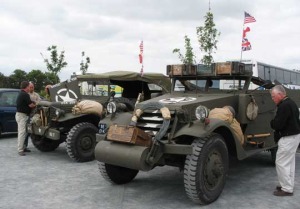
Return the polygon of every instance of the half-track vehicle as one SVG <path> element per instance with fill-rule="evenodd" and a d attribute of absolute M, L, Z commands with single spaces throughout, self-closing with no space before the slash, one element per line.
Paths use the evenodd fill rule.
<path fill-rule="evenodd" d="M 98 131 L 98 123 L 100 118 L 117 110 L 126 112 L 134 110 L 135 103 L 138 101 L 149 99 L 158 95 L 170 92 L 171 84 L 170 79 L 165 75 L 158 73 L 145 73 L 141 76 L 139 73 L 128 71 L 114 71 L 109 73 L 80 75 L 63 82 L 55 85 L 50 88 L 50 95 L 51 101 L 43 101 L 38 104 L 37 113 L 33 116 L 31 121 L 27 126 L 28 131 L 31 135 L 31 139 L 34 146 L 39 150 L 43 152 L 54 151 L 62 142 L 66 142 L 66 150 L 70 158 L 78 162 L 84 162 L 94 160 L 94 151 L 96 143 L 96 137 L 95 135 Z M 86 102 L 89 106 L 93 105 L 96 107 L 100 103 L 102 108 L 99 108 L 93 111 L 77 111 L 80 102 Z"/>
<path fill-rule="evenodd" d="M 157 166 L 174 166 L 183 171 L 184 179 L 184 185 L 187 196 L 194 202 L 200 204 L 208 204 L 216 200 L 223 190 L 228 172 L 230 159 L 242 160 L 263 151 L 270 151 L 270 164 L 275 158 L 277 146 L 273 138 L 273 131 L 269 124 L 275 113 L 275 105 L 271 98 L 269 89 L 275 85 L 269 81 L 265 81 L 257 77 L 252 77 L 252 66 L 237 62 L 226 62 L 222 63 L 215 63 L 211 66 L 195 65 L 167 65 L 167 73 L 172 80 L 172 92 L 137 104 L 133 113 L 121 113 L 112 119 L 108 117 L 101 120 L 99 133 L 95 135 L 99 141 L 95 149 L 95 154 L 101 175 L 107 180 L 115 184 L 124 184 L 133 180 L 140 171 L 148 171 L 153 169 Z M 211 119 L 210 114 L 214 109 L 227 107 L 238 122 L 239 126 L 234 128 L 230 121 L 226 121 L 216 117 Z M 300 106 L 299 90 L 287 90 L 287 94 Z M 237 134 L 235 128 L 239 129 L 241 134 Z"/>

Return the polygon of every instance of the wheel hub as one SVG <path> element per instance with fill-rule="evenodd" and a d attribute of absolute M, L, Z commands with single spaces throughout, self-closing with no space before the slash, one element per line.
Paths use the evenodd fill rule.
<path fill-rule="evenodd" d="M 212 152 L 211 152 L 207 158 L 207 159 L 204 171 L 205 183 L 207 187 L 207 188 L 211 188 L 211 189 L 218 185 L 219 181 L 220 182 L 224 172 L 224 168 L 222 164 L 222 160 L 221 156 L 219 152 L 214 151 Z"/>
<path fill-rule="evenodd" d="M 92 144 L 92 139 L 90 137 L 86 136 L 84 137 L 80 140 L 80 146 L 82 150 L 89 150 L 91 148 Z"/>

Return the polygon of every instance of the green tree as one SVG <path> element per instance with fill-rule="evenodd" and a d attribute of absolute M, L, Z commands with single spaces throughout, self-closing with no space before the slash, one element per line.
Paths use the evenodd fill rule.
<path fill-rule="evenodd" d="M 204 26 L 197 27 L 196 29 L 197 31 L 198 41 L 200 45 L 200 50 L 205 53 L 203 57 L 200 62 L 206 65 L 210 65 L 214 60 L 212 54 L 216 52 L 214 51 L 217 50 L 217 45 L 218 41 L 217 39 L 220 34 L 215 27 L 215 25 L 213 15 L 210 11 L 210 8 L 205 17 L 204 15 L 205 21 Z"/>
<path fill-rule="evenodd" d="M 46 68 L 47 66 L 48 71 L 52 72 L 58 78 L 57 76 L 58 74 L 62 69 L 62 68 L 66 67 L 68 63 L 64 61 L 65 57 L 65 54 L 64 56 L 65 51 L 61 51 L 59 55 L 57 51 L 57 46 L 53 45 L 47 48 L 47 52 L 48 50 L 50 53 L 50 62 L 48 58 L 45 58 L 43 54 L 41 52 L 41 54 L 43 58 L 45 63 L 46 63 Z M 54 82 L 56 83 L 60 82 L 59 81 L 59 79 Z"/>
<path fill-rule="evenodd" d="M 173 53 L 177 53 L 179 58 L 182 63 L 187 64 L 192 64 L 196 63 L 195 58 L 195 56 L 193 52 L 193 49 L 190 42 L 190 37 L 189 39 L 187 35 L 184 36 L 185 42 L 185 55 L 183 56 L 180 51 L 180 49 L 176 48 L 173 50 Z"/>
<path fill-rule="evenodd" d="M 6 81 L 7 79 L 5 75 L 4 74 L 0 72 L 0 88 L 6 88 L 7 87 L 6 84 L 7 86 Z"/>
<path fill-rule="evenodd" d="M 85 57 L 85 53 L 86 52 L 82 51 L 82 59 L 80 65 L 80 70 L 84 76 L 84 73 L 85 75 L 87 71 L 90 63 L 90 59 L 89 57 Z M 85 58 L 85 63 L 84 60 L 84 56 Z"/>
<path fill-rule="evenodd" d="M 10 87 L 9 85 L 8 87 L 11 88 L 20 88 L 20 85 L 22 81 L 26 81 L 27 79 L 27 73 L 24 71 L 20 69 L 16 69 L 8 78 Z"/>
<path fill-rule="evenodd" d="M 44 89 L 47 84 L 46 85 L 45 80 L 47 80 L 46 74 L 44 73 L 40 70 L 32 70 L 27 74 L 27 78 L 30 82 L 31 80 L 35 85 L 35 90 L 36 92 L 40 92 Z"/>
<path fill-rule="evenodd" d="M 52 85 L 60 82 L 60 81 L 59 77 L 55 74 L 51 72 L 45 72 L 45 76 L 46 78 L 44 82 L 45 85 L 51 84 Z"/>

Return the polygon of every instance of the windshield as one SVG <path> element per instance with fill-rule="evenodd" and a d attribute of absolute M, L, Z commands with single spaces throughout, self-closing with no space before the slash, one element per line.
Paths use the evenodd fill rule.
<path fill-rule="evenodd" d="M 109 95 L 111 91 L 115 91 L 115 97 L 121 97 L 123 89 L 123 88 L 117 85 L 109 84 L 105 84 L 104 82 L 100 83 L 101 82 L 96 83 L 96 82 L 83 81 L 81 82 L 80 83 L 80 90 L 82 95 L 93 96 L 109 96 Z"/>
<path fill-rule="evenodd" d="M 179 79 L 175 80 L 174 91 L 196 91 L 194 90 L 206 91 L 215 89 L 216 90 L 239 90 L 243 89 L 245 84 L 245 80 L 237 80 L 219 79 L 213 78 L 215 79 L 208 78 L 205 78 L 201 79 Z"/>

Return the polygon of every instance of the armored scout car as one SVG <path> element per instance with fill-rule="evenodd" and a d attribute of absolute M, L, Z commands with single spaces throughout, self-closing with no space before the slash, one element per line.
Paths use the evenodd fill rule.
<path fill-rule="evenodd" d="M 54 151 L 62 142 L 66 142 L 66 149 L 70 158 L 76 161 L 81 162 L 89 161 L 94 159 L 94 151 L 96 143 L 96 139 L 95 135 L 98 130 L 98 123 L 101 117 L 108 114 L 117 108 L 122 112 L 133 111 L 139 94 L 141 93 L 139 100 L 145 100 L 169 92 L 171 88 L 171 83 L 168 77 L 159 73 L 144 73 L 142 77 L 139 73 L 127 71 L 115 71 L 110 73 L 80 75 L 69 80 L 55 85 L 50 88 L 50 93 L 51 101 L 44 101 L 39 103 L 37 110 L 38 110 L 27 127 L 31 137 L 33 145 L 39 150 L 43 152 Z M 102 104 L 104 108 L 99 108 L 99 111 L 89 112 L 79 112 L 76 110 L 80 102 L 92 101 L 95 106 Z M 106 105 L 110 102 L 109 106 Z"/>
<path fill-rule="evenodd" d="M 95 156 L 98 161 L 100 172 L 105 179 L 116 184 L 123 184 L 132 181 L 140 170 L 148 171 L 158 166 L 166 165 L 178 167 L 184 172 L 184 185 L 187 196 L 197 204 L 209 204 L 218 198 L 224 187 L 228 171 L 229 159 L 235 158 L 242 160 L 263 151 L 271 151 L 270 160 L 275 159 L 276 147 L 273 137 L 273 132 L 269 124 L 275 113 L 275 106 L 272 100 L 268 89 L 274 86 L 271 82 L 267 82 L 257 77 L 252 77 L 252 66 L 237 62 L 226 62 L 224 63 L 215 63 L 210 67 L 199 65 L 173 65 L 167 66 L 167 73 L 172 80 L 172 92 L 137 104 L 133 113 L 120 113 L 113 120 L 109 117 L 101 120 L 99 127 L 110 127 L 105 129 L 100 129 L 96 136 L 99 141 L 95 149 Z M 238 127 L 233 128 L 231 122 L 216 118 L 210 118 L 210 113 L 217 108 L 227 107 L 238 122 Z M 288 95 L 295 100 L 298 105 L 300 104 L 299 90 L 287 90 Z M 235 128 L 238 128 L 241 134 L 237 134 Z"/>

